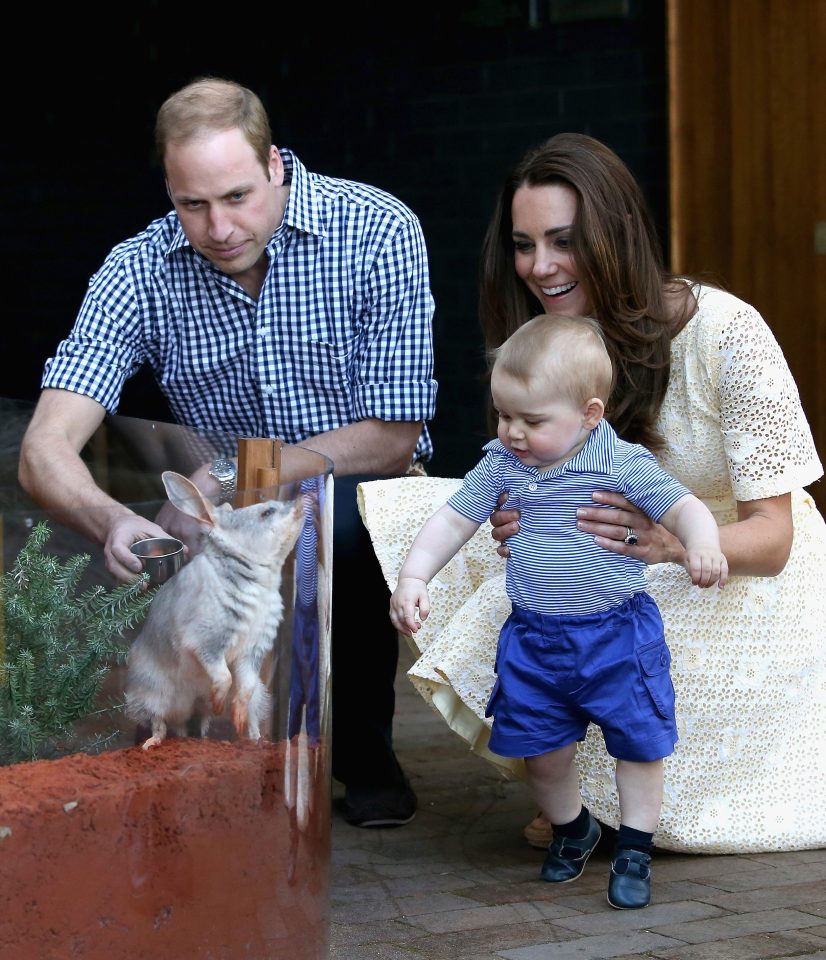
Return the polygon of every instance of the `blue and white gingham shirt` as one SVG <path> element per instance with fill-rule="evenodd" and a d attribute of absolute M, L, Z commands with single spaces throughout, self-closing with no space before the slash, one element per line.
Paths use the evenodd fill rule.
<path fill-rule="evenodd" d="M 577 530 L 576 508 L 595 505 L 590 494 L 599 489 L 619 492 L 656 521 L 690 490 L 666 473 L 646 447 L 621 440 L 605 419 L 592 432 L 584 447 L 570 460 L 553 469 L 543 471 L 524 465 L 497 439 L 485 445 L 486 456 L 465 477 L 462 487 L 447 500 L 450 506 L 464 516 L 481 524 L 488 519 L 502 490 L 511 492 L 505 507 L 520 509 L 520 531 L 506 542 L 511 552 L 507 562 L 506 587 L 511 601 L 519 607 L 544 614 L 581 615 L 613 608 L 648 587 L 643 561 L 613 553 L 595 544 L 593 535 Z"/>
<path fill-rule="evenodd" d="M 428 420 L 434 416 L 437 384 L 433 377 L 432 325 L 433 307 L 425 243 L 418 218 L 398 199 L 372 186 L 310 173 L 290 150 L 280 150 L 290 191 L 283 220 L 266 247 L 271 263 L 257 302 L 190 246 L 174 211 L 150 224 L 142 233 L 116 246 L 92 278 L 72 331 L 45 366 L 41 387 L 65 389 L 91 397 L 115 414 L 125 380 L 148 361 L 177 421 L 205 431 L 222 431 L 236 436 L 277 437 L 291 443 L 367 418 L 395 421 Z M 433 447 L 425 427 L 413 458 L 429 460 Z"/>

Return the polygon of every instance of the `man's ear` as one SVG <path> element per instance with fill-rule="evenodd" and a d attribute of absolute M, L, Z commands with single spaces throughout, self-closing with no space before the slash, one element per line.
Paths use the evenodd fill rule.
<path fill-rule="evenodd" d="M 283 186 L 285 173 L 282 159 L 279 150 L 275 145 L 271 145 L 268 166 L 268 178 L 272 181 L 275 186 Z"/>
<path fill-rule="evenodd" d="M 585 402 L 583 413 L 583 427 L 592 431 L 603 418 L 605 409 L 603 401 L 598 398 L 594 397 Z"/>

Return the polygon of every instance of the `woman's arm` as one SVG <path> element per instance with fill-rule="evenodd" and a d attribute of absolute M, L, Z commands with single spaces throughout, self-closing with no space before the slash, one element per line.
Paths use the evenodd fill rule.
<path fill-rule="evenodd" d="M 774 497 L 737 503 L 738 520 L 720 527 L 720 546 L 727 560 L 730 576 L 775 576 L 783 570 L 790 554 L 793 535 L 790 493 Z M 579 529 L 592 534 L 599 545 L 613 552 L 633 556 L 648 564 L 668 562 L 684 564 L 685 552 L 681 542 L 660 524 L 654 522 L 618 493 L 598 491 L 592 496 L 595 502 L 614 509 L 607 510 L 603 507 L 582 507 L 577 512 Z M 491 515 L 492 537 L 501 545 L 496 549 L 500 556 L 508 556 L 506 540 L 518 530 L 518 510 L 497 510 Z M 639 540 L 635 546 L 623 543 L 630 526 Z M 504 504 L 507 495 L 499 499 Z"/>
<path fill-rule="evenodd" d="M 737 503 L 738 520 L 720 527 L 720 546 L 727 559 L 730 576 L 775 576 L 783 570 L 790 554 L 793 534 L 790 493 L 775 497 Z M 664 562 L 684 563 L 685 552 L 679 540 L 668 532 L 661 524 L 656 524 L 619 494 L 601 491 L 594 494 L 594 501 L 616 508 L 607 513 L 602 507 L 585 507 L 578 510 L 578 528 L 594 535 L 598 544 L 611 551 L 637 557 L 649 564 Z M 638 539 L 637 546 L 624 544 L 627 527 L 632 527 Z"/>

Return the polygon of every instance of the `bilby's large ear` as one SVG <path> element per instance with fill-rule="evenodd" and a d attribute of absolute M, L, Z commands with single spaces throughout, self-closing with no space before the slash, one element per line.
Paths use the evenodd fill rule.
<path fill-rule="evenodd" d="M 184 513 L 209 526 L 215 526 L 216 518 L 216 512 L 214 506 L 203 495 L 191 480 L 184 476 L 172 471 L 164 471 L 162 475 L 163 483 L 170 501 L 176 507 Z"/>

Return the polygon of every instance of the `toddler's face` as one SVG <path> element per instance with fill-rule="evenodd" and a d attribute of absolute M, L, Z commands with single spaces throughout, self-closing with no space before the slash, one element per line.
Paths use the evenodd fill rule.
<path fill-rule="evenodd" d="M 491 379 L 492 398 L 498 417 L 498 439 L 526 465 L 541 468 L 554 467 L 574 456 L 584 446 L 590 431 L 584 426 L 585 411 L 566 398 L 550 396 L 546 383 L 531 387 L 520 380 L 502 372 L 494 366 Z"/>

